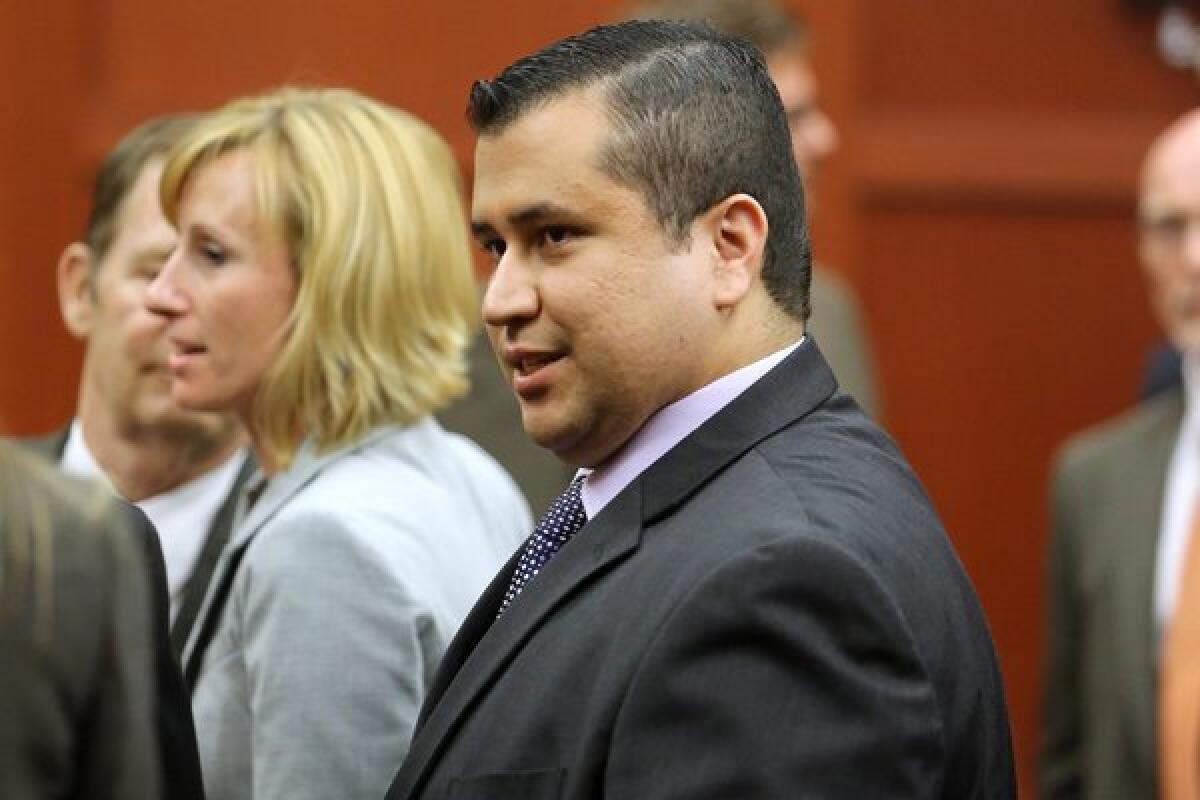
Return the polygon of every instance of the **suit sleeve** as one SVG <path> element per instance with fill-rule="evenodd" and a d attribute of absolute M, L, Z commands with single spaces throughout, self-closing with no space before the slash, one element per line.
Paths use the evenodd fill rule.
<path fill-rule="evenodd" d="M 1078 689 L 1081 680 L 1079 619 L 1080 609 L 1077 601 L 1075 571 L 1079 567 L 1074 549 L 1078 536 L 1075 512 L 1077 506 L 1069 461 L 1062 461 L 1057 468 L 1052 500 L 1053 524 L 1047 575 L 1047 616 L 1046 667 L 1042 708 L 1042 725 L 1038 769 L 1039 796 L 1044 800 L 1073 800 L 1081 796 L 1080 712 Z"/>
<path fill-rule="evenodd" d="M 412 600 L 398 576 L 386 569 L 378 555 L 352 528 L 370 523 L 334 513 L 309 511 L 286 520 L 287 534 L 256 539 L 243 565 L 245 583 L 235 601 L 239 606 L 252 729 L 253 795 L 257 800 L 326 800 L 331 797 L 376 800 L 384 795 L 396 764 L 404 757 L 432 668 L 429 653 L 437 649 L 429 613 Z"/>
<path fill-rule="evenodd" d="M 143 555 L 134 536 L 138 529 L 121 525 L 128 520 L 113 514 L 96 533 L 102 547 L 88 568 L 100 573 L 102 589 L 92 608 L 84 609 L 101 629 L 99 654 L 95 662 L 96 692 L 90 703 L 86 731 L 79 748 L 81 794 L 100 800 L 160 796 L 160 754 L 154 743 L 157 738 L 153 718 L 152 664 L 153 652 L 150 596 Z"/>
<path fill-rule="evenodd" d="M 639 667 L 615 722 L 604 796 L 644 800 L 809 797 L 881 798 L 926 796 L 945 779 L 946 745 L 934 689 L 903 618 L 870 570 L 849 555 L 827 545 L 791 541 L 762 547 L 723 566 L 699 585 L 665 623 Z"/>

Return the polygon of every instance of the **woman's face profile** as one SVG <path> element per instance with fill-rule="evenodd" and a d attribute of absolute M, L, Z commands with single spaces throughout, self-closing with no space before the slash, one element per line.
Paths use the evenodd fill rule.
<path fill-rule="evenodd" d="M 172 377 L 172 395 L 183 407 L 196 410 L 233 411 L 249 423 L 254 398 L 287 333 L 286 324 L 297 294 L 297 279 L 281 234 L 258 220 L 253 157 L 247 150 L 234 150 L 196 168 L 183 187 L 178 208 L 179 243 L 155 280 L 146 289 L 146 304 L 150 310 L 167 318 L 167 338 L 171 347 L 168 364 Z"/>

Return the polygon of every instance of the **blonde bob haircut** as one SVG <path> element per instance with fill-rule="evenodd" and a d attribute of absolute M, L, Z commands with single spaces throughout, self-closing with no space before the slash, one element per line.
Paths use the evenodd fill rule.
<path fill-rule="evenodd" d="M 256 391 L 251 425 L 257 442 L 282 470 L 291 464 L 302 438 L 310 437 L 319 453 L 352 443 L 378 425 L 414 423 L 467 389 L 465 350 L 477 319 L 477 295 L 457 167 L 448 146 L 433 129 L 413 116 L 349 90 L 285 88 L 262 96 L 238 100 L 204 117 L 168 154 L 159 194 L 168 219 L 177 224 L 181 197 L 192 174 L 232 150 L 248 152 L 253 166 L 259 224 L 282 235 L 297 278 L 298 293 L 281 338 L 281 349 Z"/>

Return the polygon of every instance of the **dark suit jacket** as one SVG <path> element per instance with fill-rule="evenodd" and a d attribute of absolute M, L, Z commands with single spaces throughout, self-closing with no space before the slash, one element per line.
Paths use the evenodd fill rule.
<path fill-rule="evenodd" d="M 157 533 L 141 511 L 130 505 L 129 510 L 149 571 L 149 583 L 153 608 L 154 642 L 155 646 L 154 659 L 158 690 L 156 710 L 165 796 L 171 800 L 203 800 L 204 796 L 189 690 L 183 679 L 177 653 L 172 645 L 165 565 Z M 30 449 L 50 458 L 55 465 L 61 457 L 66 434 L 57 434 L 38 440 L 26 440 Z M 218 516 L 218 521 L 225 515 L 223 511 Z M 229 536 L 227 520 L 225 536 Z"/>
<path fill-rule="evenodd" d="M 1059 457 L 1054 488 L 1054 524 L 1047 595 L 1049 599 L 1046 688 L 1039 774 L 1040 796 L 1043 800 L 1157 798 L 1157 647 L 1154 618 L 1154 582 L 1166 472 L 1184 414 L 1183 392 L 1177 387 L 1146 401 L 1132 411 L 1072 439 Z"/>
<path fill-rule="evenodd" d="M 253 472 L 256 466 L 252 456 L 247 455 L 230 490 L 214 518 L 183 594 L 181 605 L 174 621 L 170 626 L 170 641 L 176 657 L 180 657 L 195 624 L 218 558 L 229 538 L 238 499 L 246 480 Z M 49 435 L 22 440 L 23 444 L 56 464 L 60 463 L 65 447 L 69 429 L 64 429 Z"/>
<path fill-rule="evenodd" d="M 923 490 L 892 442 L 837 390 L 833 376 L 811 340 L 637 478 L 577 534 L 494 623 L 515 559 L 486 591 L 452 644 L 430 690 L 409 755 L 392 784 L 388 799 L 625 798 L 1013 798 L 1015 784 L 1002 677 L 980 605 Z"/>
<path fill-rule="evenodd" d="M 22 513 L 0 499 L 0 663 L 0 798 L 74 798 L 123 800 L 156 797 L 159 783 L 159 754 L 154 744 L 151 606 L 141 548 L 144 517 L 94 505 L 91 488 L 71 484 L 37 464 L 11 462 L 0 468 L 15 471 L 2 479 L 20 488 L 21 498 L 5 498 L 26 507 Z"/>

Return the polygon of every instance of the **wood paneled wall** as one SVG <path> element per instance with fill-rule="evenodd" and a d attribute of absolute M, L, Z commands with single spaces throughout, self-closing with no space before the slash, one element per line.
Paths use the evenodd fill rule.
<path fill-rule="evenodd" d="M 843 147 L 819 177 L 820 205 L 814 228 L 818 257 L 856 285 L 866 309 L 886 397 L 886 421 L 929 488 L 984 599 L 1006 670 L 1023 784 L 1029 786 L 1036 737 L 1048 472 L 1053 450 L 1066 435 L 1133 402 L 1146 349 L 1156 336 L 1136 267 L 1131 219 L 1137 165 L 1151 136 L 1200 97 L 1195 78 L 1163 67 L 1154 52 L 1152 19 L 1115 0 L 962 0 L 929 6 L 896 0 L 793 0 L 813 21 L 825 104 L 841 127 Z M 209 106 L 285 82 L 347 84 L 418 113 L 446 134 L 469 172 L 472 141 L 461 115 L 468 85 L 542 43 L 620 14 L 619 2 L 414 3 L 397 0 L 160 3 L 153 0 L 60 0 L 54 3 L 0 3 L 0 176 L 0 416 L 18 433 L 50 429 L 67 418 L 73 406 L 79 349 L 62 331 L 54 297 L 53 266 L 61 247 L 81 230 L 94 165 L 124 130 L 150 114 Z"/>

